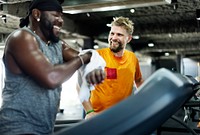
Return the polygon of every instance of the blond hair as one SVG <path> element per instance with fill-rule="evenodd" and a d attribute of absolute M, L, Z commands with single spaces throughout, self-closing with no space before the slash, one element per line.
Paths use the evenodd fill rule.
<path fill-rule="evenodd" d="M 113 18 L 113 21 L 111 22 L 111 26 L 120 26 L 124 28 L 125 28 L 128 34 L 132 35 L 134 31 L 134 23 L 128 18 L 120 16 L 121 17 L 117 17 Z"/>

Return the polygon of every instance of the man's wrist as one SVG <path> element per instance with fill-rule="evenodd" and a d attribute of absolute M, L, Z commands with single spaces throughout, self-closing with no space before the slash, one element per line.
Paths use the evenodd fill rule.
<path fill-rule="evenodd" d="M 92 110 L 88 110 L 86 113 L 86 115 L 96 111 L 93 110 L 95 109 L 90 109 Z"/>
<path fill-rule="evenodd" d="M 85 53 L 83 56 L 82 54 L 84 62 L 86 64 L 88 64 L 89 63 L 91 58 L 92 54 L 91 52 L 89 52 Z"/>

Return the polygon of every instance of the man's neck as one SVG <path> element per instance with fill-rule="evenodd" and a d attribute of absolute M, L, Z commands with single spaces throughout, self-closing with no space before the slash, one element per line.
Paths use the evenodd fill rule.
<path fill-rule="evenodd" d="M 114 56 L 117 57 L 122 57 L 124 53 L 124 49 L 119 52 L 115 53 L 113 51 Z"/>

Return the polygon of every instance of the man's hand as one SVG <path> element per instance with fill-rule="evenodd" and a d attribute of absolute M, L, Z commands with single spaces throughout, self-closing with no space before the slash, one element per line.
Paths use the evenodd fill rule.
<path fill-rule="evenodd" d="M 88 114 L 85 116 L 85 119 L 89 119 L 96 116 L 98 113 L 94 112 L 92 112 Z"/>
<path fill-rule="evenodd" d="M 86 75 L 86 79 L 89 84 L 93 84 L 93 85 L 102 83 L 105 78 L 105 74 L 104 70 L 100 69 L 96 69 L 92 71 Z"/>

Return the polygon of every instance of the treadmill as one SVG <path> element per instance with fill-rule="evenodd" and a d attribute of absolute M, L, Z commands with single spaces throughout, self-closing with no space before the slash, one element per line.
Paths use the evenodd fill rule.
<path fill-rule="evenodd" d="M 136 95 L 132 95 L 126 99 L 106 110 L 100 114 L 90 119 L 81 121 L 74 126 L 62 129 L 54 133 L 54 135 L 148 135 L 155 131 L 159 127 L 166 121 L 176 112 L 197 92 L 199 84 L 194 78 L 182 75 L 178 73 L 169 70 L 165 68 L 161 68 L 155 72 L 140 86 L 139 91 Z"/>

